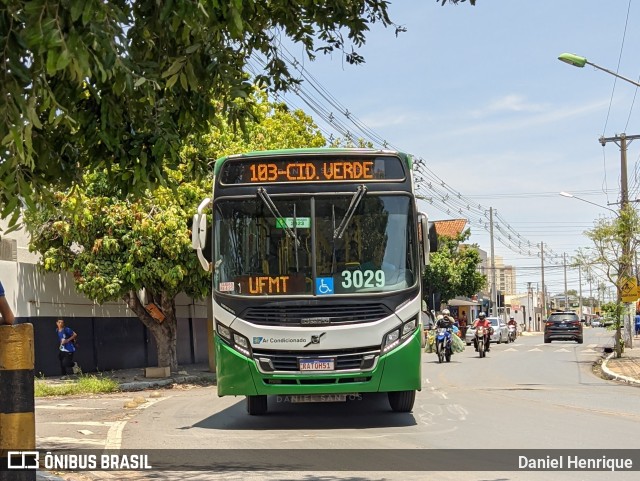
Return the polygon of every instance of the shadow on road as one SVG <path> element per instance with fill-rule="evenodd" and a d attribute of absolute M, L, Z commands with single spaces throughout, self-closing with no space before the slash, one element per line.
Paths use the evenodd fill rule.
<path fill-rule="evenodd" d="M 390 410 L 386 393 L 365 393 L 345 402 L 313 403 L 292 403 L 287 400 L 287 396 L 268 396 L 268 414 L 261 416 L 249 416 L 246 410 L 246 403 L 244 399 L 229 407 L 191 426 L 205 429 L 238 430 L 345 429 L 401 427 L 418 425 L 412 413 L 395 413 Z"/>

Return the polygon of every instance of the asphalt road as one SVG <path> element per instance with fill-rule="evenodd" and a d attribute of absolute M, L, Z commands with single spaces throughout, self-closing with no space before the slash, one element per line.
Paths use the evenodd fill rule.
<path fill-rule="evenodd" d="M 72 398 L 38 400 L 36 406 L 38 449 L 80 448 L 169 449 L 185 454 L 197 449 L 284 449 L 295 459 L 295 449 L 317 449 L 319 457 L 332 455 L 331 449 L 489 449 L 498 454 L 531 449 L 640 449 L 640 389 L 603 380 L 592 374 L 592 364 L 600 357 L 602 346 L 609 345 L 611 334 L 603 329 L 586 329 L 584 345 L 571 342 L 543 343 L 541 335 L 521 337 L 513 344 L 493 345 L 487 358 L 479 359 L 472 346 L 454 356 L 451 363 L 438 364 L 435 354 L 425 354 L 423 361 L 423 390 L 419 393 L 412 414 L 391 413 L 385 395 L 370 395 L 346 403 L 294 404 L 269 397 L 269 414 L 261 417 L 247 416 L 244 398 L 218 398 L 214 387 L 161 391 L 162 398 L 151 398 L 134 409 L 122 408 L 131 395 L 104 395 L 92 399 Z M 637 473 L 541 472 L 524 471 L 472 472 L 474 463 L 464 457 L 465 451 L 452 451 L 457 472 L 438 472 L 434 479 L 424 472 L 402 471 L 403 457 L 395 459 L 373 471 L 346 472 L 342 471 L 298 472 L 283 467 L 283 471 L 267 473 L 238 470 L 222 474 L 195 472 L 163 472 L 154 474 L 153 479 L 303 479 L 307 480 L 460 479 L 637 479 Z M 151 479 L 129 471 L 120 477 L 128 479 Z M 103 472 L 94 475 L 92 479 L 115 479 Z M 427 456 L 428 451 L 413 451 Z"/>

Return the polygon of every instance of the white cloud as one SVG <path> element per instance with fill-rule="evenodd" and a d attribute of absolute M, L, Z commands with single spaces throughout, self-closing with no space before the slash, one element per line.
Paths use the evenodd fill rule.
<path fill-rule="evenodd" d="M 527 102 L 524 96 L 516 94 L 509 94 L 491 102 L 485 107 L 483 109 L 472 111 L 472 115 L 477 118 L 484 117 L 495 113 L 508 112 L 542 112 L 548 109 L 548 105 L 531 103 Z"/>

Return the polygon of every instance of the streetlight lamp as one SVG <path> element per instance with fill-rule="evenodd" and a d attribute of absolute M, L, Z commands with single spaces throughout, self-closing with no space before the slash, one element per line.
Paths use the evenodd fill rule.
<path fill-rule="evenodd" d="M 586 65 L 590 65 L 597 69 L 604 71 L 612 75 L 628 82 L 640 88 L 640 83 L 625 77 L 617 73 L 602 67 L 590 62 L 584 57 L 579 56 L 575 54 L 563 53 L 557 58 L 561 61 L 573 66 L 577 67 L 582 68 Z"/>
<path fill-rule="evenodd" d="M 559 193 L 559 195 L 564 196 L 562 197 L 574 198 L 581 201 L 594 205 L 601 208 L 606 209 L 612 212 L 617 216 L 618 212 L 613 209 L 590 201 L 574 195 L 564 191 Z"/>

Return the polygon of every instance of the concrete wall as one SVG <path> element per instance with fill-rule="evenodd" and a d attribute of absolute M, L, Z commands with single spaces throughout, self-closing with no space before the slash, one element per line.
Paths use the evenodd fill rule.
<path fill-rule="evenodd" d="M 115 369 L 151 366 L 157 366 L 156 345 L 152 335 L 124 302 L 110 302 L 100 305 L 88 299 L 75 288 L 73 277 L 67 273 L 59 274 L 45 273 L 32 262 L 0 261 L 0 278 L 5 288 L 7 299 L 19 322 L 28 322 L 34 325 L 36 374 L 41 373 L 47 376 L 59 374 L 57 354 L 57 337 L 55 333 L 55 320 L 60 317 L 79 334 L 79 348 L 75 359 L 85 372 L 105 371 Z M 207 342 L 207 313 L 204 301 L 195 302 L 183 294 L 176 297 L 176 313 L 178 320 L 178 340 L 177 351 L 179 364 L 204 363 L 208 361 Z"/>

